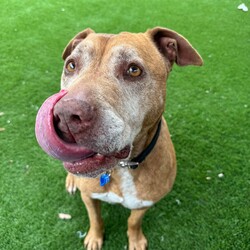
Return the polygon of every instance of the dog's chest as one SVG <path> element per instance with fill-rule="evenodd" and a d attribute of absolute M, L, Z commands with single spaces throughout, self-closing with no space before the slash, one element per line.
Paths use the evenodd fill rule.
<path fill-rule="evenodd" d="M 118 170 L 121 180 L 120 184 L 120 188 L 122 195 L 123 196 L 120 196 L 113 192 L 97 193 L 92 193 L 91 196 L 94 199 L 98 199 L 113 204 L 118 203 L 130 209 L 137 209 L 145 207 L 148 207 L 153 205 L 153 201 L 139 199 L 138 196 L 135 184 L 134 183 L 132 175 L 130 174 L 128 169 L 124 169 L 122 168 Z"/>

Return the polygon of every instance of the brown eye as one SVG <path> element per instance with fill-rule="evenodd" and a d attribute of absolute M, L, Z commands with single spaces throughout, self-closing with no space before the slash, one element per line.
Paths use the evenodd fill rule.
<path fill-rule="evenodd" d="M 66 66 L 67 71 L 72 73 L 73 72 L 75 71 L 76 67 L 75 63 L 73 62 L 75 61 L 69 61 Z"/>
<path fill-rule="evenodd" d="M 142 70 L 137 66 L 136 65 L 132 65 L 132 67 L 131 65 L 127 71 L 127 74 L 132 77 L 137 77 L 141 75 L 142 74 Z"/>

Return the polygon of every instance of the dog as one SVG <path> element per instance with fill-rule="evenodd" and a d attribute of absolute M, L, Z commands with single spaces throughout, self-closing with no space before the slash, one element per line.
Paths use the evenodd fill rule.
<path fill-rule="evenodd" d="M 127 235 L 130 250 L 143 250 L 147 248 L 148 242 L 143 233 L 141 224 L 145 212 L 168 193 L 172 188 L 176 175 L 176 157 L 167 124 L 163 116 L 166 96 L 166 81 L 174 63 L 180 66 L 192 65 L 201 66 L 203 62 L 201 56 L 183 36 L 172 30 L 160 27 L 147 30 L 145 33 L 136 33 L 123 32 L 119 34 L 106 34 L 96 33 L 90 29 L 85 29 L 74 37 L 67 45 L 62 56 L 65 62 L 61 80 L 61 91 L 47 99 L 41 107 L 37 115 L 36 124 L 36 133 L 37 141 L 46 153 L 62 161 L 68 173 L 66 180 L 66 188 L 69 193 L 73 193 L 78 189 L 88 212 L 90 227 L 83 243 L 88 250 L 101 249 L 103 244 L 104 226 L 101 216 L 100 201 L 116 204 L 120 204 L 132 211 L 128 219 L 128 226 Z"/>

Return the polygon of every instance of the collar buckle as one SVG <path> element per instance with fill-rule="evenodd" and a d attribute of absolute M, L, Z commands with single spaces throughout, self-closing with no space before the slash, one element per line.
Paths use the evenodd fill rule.
<path fill-rule="evenodd" d="M 132 169 L 136 169 L 139 165 L 139 162 L 129 161 L 120 161 L 119 164 L 119 166 L 123 168 L 128 167 Z"/>

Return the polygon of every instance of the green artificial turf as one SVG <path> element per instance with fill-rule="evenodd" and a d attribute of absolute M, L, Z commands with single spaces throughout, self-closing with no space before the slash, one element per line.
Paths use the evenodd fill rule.
<path fill-rule="evenodd" d="M 31 249 L 71 250 L 82 249 L 82 239 L 79 239 L 77 231 L 86 232 L 88 228 L 87 214 L 79 195 L 69 197 L 64 188 L 65 173 L 60 162 L 49 158 L 37 145 L 34 135 L 34 122 L 38 108 L 47 97 L 59 90 L 60 76 L 63 64 L 61 54 L 68 41 L 78 32 L 88 27 L 100 32 L 116 33 L 122 31 L 139 32 L 158 25 L 171 28 L 186 36 L 203 57 L 205 63 L 203 67 L 186 67 L 182 68 L 175 66 L 168 81 L 167 101 L 165 116 L 168 122 L 176 150 L 178 162 L 178 174 L 173 191 L 147 212 L 143 224 L 144 231 L 149 241 L 149 249 L 198 250 L 250 249 L 250 159 L 249 155 L 250 135 L 249 123 L 250 93 L 249 81 L 250 49 L 250 14 L 236 9 L 242 1 L 190 1 L 147 1 L 60 1 L 2 0 L 1 4 L 0 25 L 1 29 L 0 64 L 1 83 L 0 88 L 0 113 L 0 128 L 6 128 L 0 135 L 0 249 L 8 250 Z M 127 244 L 126 233 L 126 220 L 129 214 L 128 210 L 119 206 L 103 204 L 103 215 L 106 226 L 105 250 L 125 249 Z M 60 212 L 72 214 L 71 221 L 63 221 L 57 218 Z M 217 176 L 221 173 L 225 174 L 222 179 Z M 246 5 L 250 6 L 250 1 L 245 1 Z"/>

